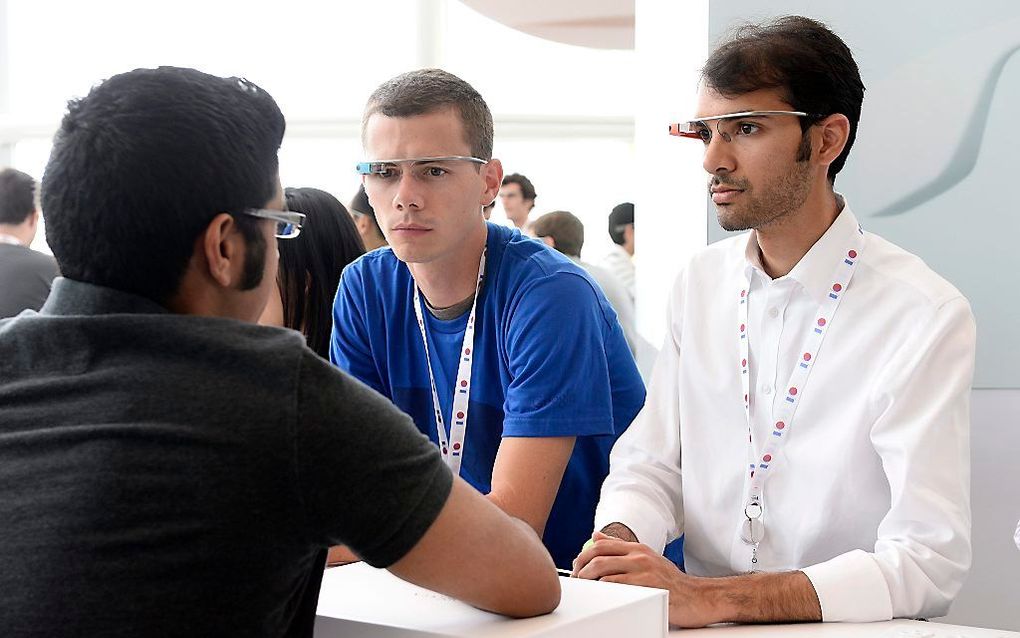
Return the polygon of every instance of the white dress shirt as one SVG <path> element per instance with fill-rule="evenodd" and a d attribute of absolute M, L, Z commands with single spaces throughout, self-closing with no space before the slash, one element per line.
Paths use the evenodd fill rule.
<path fill-rule="evenodd" d="M 635 268 L 633 260 L 630 254 L 620 245 L 614 244 L 609 252 L 598 265 L 612 273 L 617 278 L 633 301 L 635 297 Z"/>
<path fill-rule="evenodd" d="M 763 490 L 765 534 L 759 547 L 757 570 L 803 570 L 815 587 L 824 621 L 874 621 L 897 617 L 944 616 L 970 567 L 969 397 L 975 351 L 975 326 L 967 299 L 916 257 L 875 235 L 864 233 L 856 270 L 828 330 L 780 452 L 773 460 Z M 752 549 L 739 537 L 749 490 L 749 465 L 773 431 L 773 412 L 788 394 L 785 386 L 800 358 L 804 334 L 833 285 L 832 274 L 858 230 L 857 219 L 846 205 L 838 218 L 788 275 L 773 280 L 764 273 L 754 232 L 722 241 L 700 252 L 678 276 L 670 296 L 667 335 L 650 383 L 646 405 L 614 448 L 595 521 L 596 530 L 614 521 L 627 525 L 640 540 L 656 550 L 684 533 L 686 570 L 693 575 L 720 576 L 749 572 Z M 738 331 L 738 298 L 748 283 L 749 403 L 756 450 L 751 450 L 743 402 Z"/>

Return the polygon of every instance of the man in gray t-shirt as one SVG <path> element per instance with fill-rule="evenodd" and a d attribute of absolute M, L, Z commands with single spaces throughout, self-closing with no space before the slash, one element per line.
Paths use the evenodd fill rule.
<path fill-rule="evenodd" d="M 389 401 L 314 355 L 298 332 L 254 325 L 271 293 L 279 259 L 274 243 L 298 233 L 304 216 L 286 211 L 276 163 L 285 120 L 270 95 L 245 79 L 212 77 L 191 69 L 164 67 L 114 75 L 71 106 L 58 132 L 42 186 L 49 241 L 64 271 L 42 309 L 0 321 L 0 607 L 3 636 L 311 636 L 325 548 L 344 543 L 365 561 L 415 583 L 500 614 L 527 616 L 550 612 L 559 601 L 559 584 L 551 559 L 531 527 L 508 516 L 448 471 L 435 447 Z"/>
<path fill-rule="evenodd" d="M 18 170 L 7 168 L 0 171 L 0 318 L 13 316 L 26 309 L 39 310 L 48 295 L 52 281 L 59 274 L 55 260 L 49 256 L 29 248 L 37 233 L 39 216 L 35 200 L 36 183 L 32 177 Z"/>

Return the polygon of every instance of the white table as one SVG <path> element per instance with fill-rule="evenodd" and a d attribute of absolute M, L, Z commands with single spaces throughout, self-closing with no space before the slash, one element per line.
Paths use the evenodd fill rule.
<path fill-rule="evenodd" d="M 828 638 L 1019 638 L 1020 633 L 1014 632 L 909 620 L 893 620 L 879 623 L 821 623 L 778 625 L 731 625 L 692 630 L 673 630 L 668 633 L 671 638 L 774 638 L 794 636 Z"/>
<path fill-rule="evenodd" d="M 561 579 L 562 597 L 560 607 L 551 614 L 531 619 L 514 620 L 475 609 L 463 603 L 402 581 L 383 570 L 375 570 L 362 562 L 325 571 L 318 605 L 315 634 L 317 638 L 356 636 L 363 638 L 454 637 L 489 638 L 522 638 L 526 637 L 563 638 L 663 638 L 667 635 L 667 591 L 567 578 Z M 668 631 L 669 638 L 773 638 L 794 636 L 832 638 L 1019 638 L 1020 633 L 905 620 L 879 623 L 853 624 L 726 625 L 701 629 Z"/>

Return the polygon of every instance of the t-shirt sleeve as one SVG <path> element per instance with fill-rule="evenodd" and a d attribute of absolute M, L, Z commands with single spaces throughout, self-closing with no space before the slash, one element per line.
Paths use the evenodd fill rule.
<path fill-rule="evenodd" d="M 558 272 L 538 279 L 517 294 L 507 330 L 506 349 L 511 380 L 505 398 L 504 436 L 576 436 L 612 434 L 614 430 L 607 337 L 617 337 L 625 350 L 626 346 L 618 326 L 610 323 L 593 285 L 581 275 L 569 272 Z"/>
<path fill-rule="evenodd" d="M 347 267 L 343 272 L 334 303 L 333 320 L 329 355 L 331 362 L 378 392 L 388 396 L 392 396 L 380 373 L 372 354 L 369 329 L 366 321 L 367 303 L 361 270 L 353 267 Z"/>
<path fill-rule="evenodd" d="M 379 394 L 308 352 L 302 363 L 295 435 L 295 455 L 297 482 L 312 540 L 323 545 L 345 544 L 374 567 L 386 567 L 403 557 L 420 539 L 435 520 L 449 496 L 453 480 L 436 447 L 416 429 L 411 419 Z"/>

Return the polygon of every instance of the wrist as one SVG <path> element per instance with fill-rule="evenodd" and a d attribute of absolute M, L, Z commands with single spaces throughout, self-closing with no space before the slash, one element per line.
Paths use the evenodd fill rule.
<path fill-rule="evenodd" d="M 730 589 L 734 583 L 729 578 L 717 578 L 686 576 L 693 591 L 689 594 L 702 603 L 706 618 L 705 625 L 728 622 L 734 622 L 739 612 L 733 604 L 734 597 Z"/>

